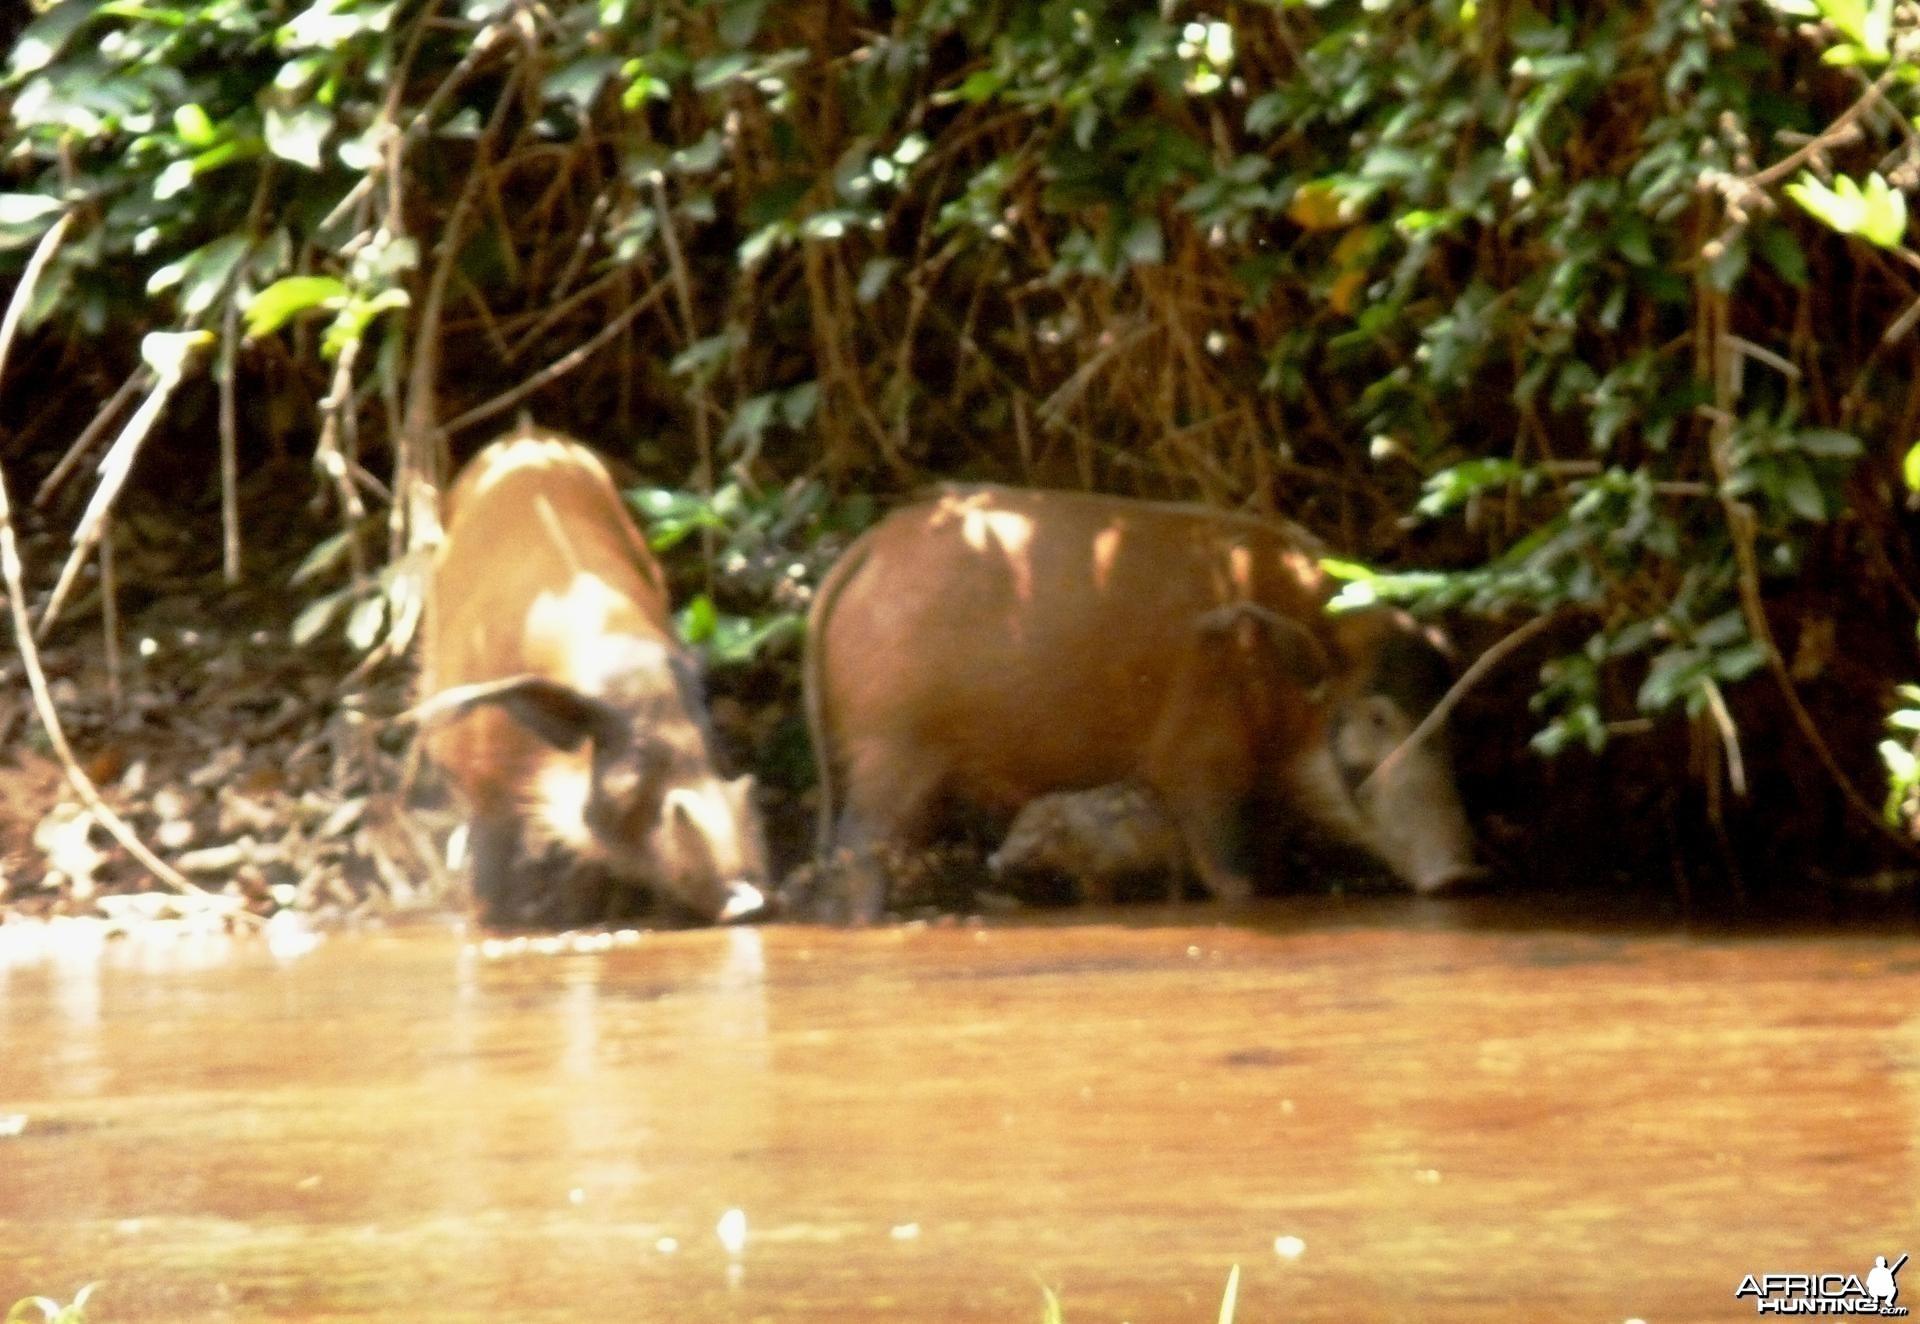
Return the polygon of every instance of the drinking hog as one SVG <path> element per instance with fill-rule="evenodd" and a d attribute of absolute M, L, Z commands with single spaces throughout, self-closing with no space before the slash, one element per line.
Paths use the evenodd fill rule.
<path fill-rule="evenodd" d="M 1323 607 L 1332 590 L 1301 535 L 1274 523 L 1188 505 L 984 486 L 954 489 L 892 513 L 854 543 L 823 582 L 811 612 L 804 676 L 808 717 L 821 773 L 820 852 L 859 858 L 874 844 L 914 846 L 935 837 L 948 810 L 960 805 L 1006 817 L 1047 793 L 1133 780 L 1156 794 L 1177 826 L 1195 872 L 1216 897 L 1235 901 L 1250 893 L 1247 811 L 1286 805 L 1375 854 L 1417 890 L 1433 890 L 1471 872 L 1471 836 L 1449 772 L 1443 736 L 1423 740 L 1371 781 L 1367 775 L 1429 709 L 1445 684 L 1445 659 L 1406 615 L 1383 608 L 1331 616 Z M 872 869 L 854 869 L 848 906 L 856 918 L 873 918 L 884 905 L 884 883 Z"/>
<path fill-rule="evenodd" d="M 765 906 L 766 856 L 748 777 L 728 782 L 716 774 L 697 665 L 673 634 L 665 579 L 600 459 L 581 444 L 525 425 L 484 449 L 465 467 L 445 499 L 445 538 L 435 557 L 426 623 L 420 716 L 429 753 L 459 790 L 469 811 L 473 890 L 485 920 L 521 921 L 551 908 L 554 868 L 543 856 L 561 855 L 566 873 L 588 868 L 653 889 L 707 920 L 726 921 L 754 915 Z"/>

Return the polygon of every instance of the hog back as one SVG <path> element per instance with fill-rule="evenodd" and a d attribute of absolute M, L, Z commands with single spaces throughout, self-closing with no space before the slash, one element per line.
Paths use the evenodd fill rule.
<path fill-rule="evenodd" d="M 892 514 L 851 548 L 815 604 L 809 667 L 825 764 L 855 813 L 872 810 L 884 821 L 903 800 L 941 791 L 1005 813 L 1046 792 L 1126 780 L 1174 746 L 1218 744 L 1223 760 L 1247 755 L 1248 723 L 1237 696 L 1197 693 L 1181 674 L 1219 663 L 1196 655 L 1196 620 L 1209 609 L 1236 602 L 1253 602 L 1315 634 L 1330 655 L 1338 648 L 1322 616 L 1323 577 L 1312 557 L 1280 526 L 1200 508 L 1066 493 L 958 488 Z M 1262 733 L 1287 745 L 1310 741 L 1317 716 L 1297 694 L 1273 713 L 1284 729 Z M 894 821 L 880 826 L 911 837 L 914 825 Z"/>

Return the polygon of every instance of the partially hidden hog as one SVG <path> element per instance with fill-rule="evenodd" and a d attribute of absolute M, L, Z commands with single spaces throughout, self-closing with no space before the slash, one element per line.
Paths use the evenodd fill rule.
<path fill-rule="evenodd" d="M 986 860 L 989 872 L 997 881 L 1008 882 L 1027 876 L 1057 876 L 1074 882 L 1083 900 L 1104 905 L 1113 903 L 1122 885 L 1137 880 L 1156 880 L 1167 899 L 1179 899 L 1184 878 L 1189 875 L 1186 844 L 1166 807 L 1150 789 L 1135 783 L 1119 783 L 1078 791 L 1053 792 L 1031 800 L 1019 811 L 1000 846 Z"/>

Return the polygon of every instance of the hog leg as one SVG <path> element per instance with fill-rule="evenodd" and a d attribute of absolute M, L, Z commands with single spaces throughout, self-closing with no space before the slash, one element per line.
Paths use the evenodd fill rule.
<path fill-rule="evenodd" d="M 1204 778 L 1153 786 L 1163 799 L 1184 843 L 1195 873 L 1210 893 L 1223 904 L 1236 905 L 1246 902 L 1252 894 L 1252 884 L 1245 861 L 1244 834 L 1238 813 L 1239 803 L 1222 797 L 1216 783 Z M 1180 891 L 1177 875 L 1173 885 L 1176 899 Z"/>
<path fill-rule="evenodd" d="M 516 884 L 519 861 L 520 832 L 517 819 L 510 813 L 495 815 L 476 815 L 470 821 L 468 839 L 470 858 L 470 884 L 479 917 L 483 924 L 498 926 L 517 923 Z"/>
<path fill-rule="evenodd" d="M 887 853 L 917 849 L 926 844 L 933 802 L 945 775 L 941 764 L 915 749 L 887 746 L 869 746 L 850 755 L 846 805 L 836 821 L 827 853 L 827 865 L 841 872 L 847 922 L 858 924 L 876 923 L 885 912 L 889 879 Z"/>

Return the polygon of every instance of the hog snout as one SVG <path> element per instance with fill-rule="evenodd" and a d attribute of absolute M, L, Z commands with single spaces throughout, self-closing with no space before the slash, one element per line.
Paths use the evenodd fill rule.
<path fill-rule="evenodd" d="M 1375 693 L 1357 701 L 1336 725 L 1333 741 L 1335 756 L 1361 810 L 1373 846 L 1401 878 L 1419 892 L 1435 892 L 1483 875 L 1473 858 L 1472 833 L 1454 783 L 1443 739 L 1437 733 L 1413 745 L 1404 744 L 1417 725 L 1392 699 Z"/>
<path fill-rule="evenodd" d="M 1471 832 L 1442 752 L 1418 748 L 1404 752 L 1393 766 L 1385 769 L 1359 792 L 1358 798 L 1364 817 L 1375 834 L 1380 853 L 1403 879 L 1420 892 L 1436 891 L 1477 875 Z"/>
<path fill-rule="evenodd" d="M 770 907 L 769 899 L 764 891 L 753 883 L 742 880 L 734 880 L 724 886 L 725 899 L 715 917 L 717 923 L 732 923 L 756 918 L 765 915 Z"/>

